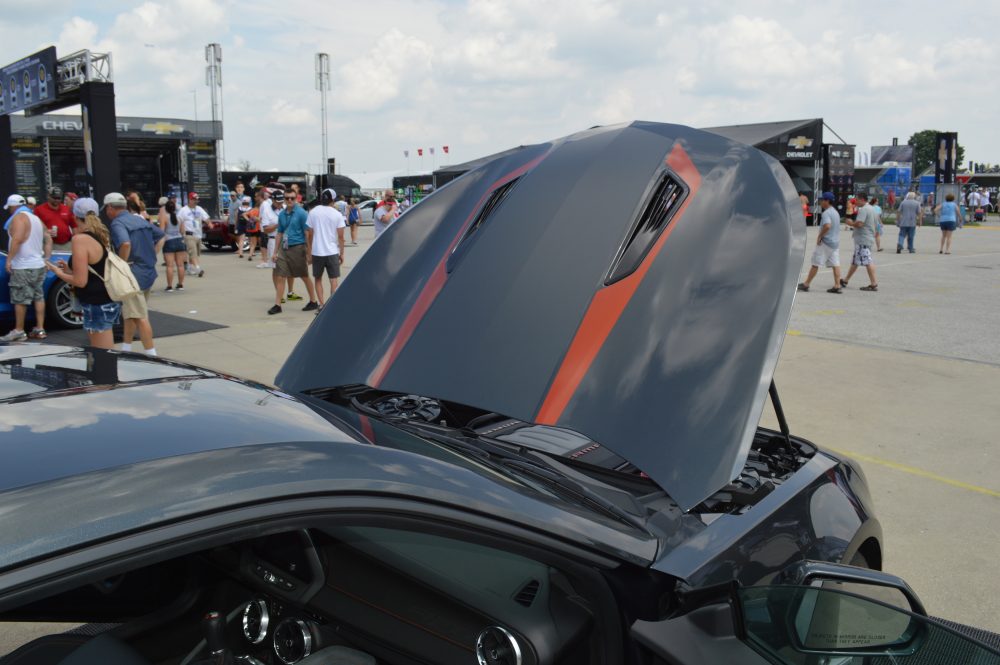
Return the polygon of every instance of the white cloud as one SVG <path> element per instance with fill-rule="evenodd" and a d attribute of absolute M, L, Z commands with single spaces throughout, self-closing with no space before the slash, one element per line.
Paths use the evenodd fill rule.
<path fill-rule="evenodd" d="M 302 107 L 294 105 L 284 99 L 273 101 L 270 108 L 269 120 L 275 124 L 281 126 L 289 126 L 318 125 L 318 121 L 310 110 Z"/>
<path fill-rule="evenodd" d="M 346 170 L 376 172 L 405 168 L 402 150 L 450 144 L 457 162 L 516 145 L 565 135 L 590 126 L 634 117 L 704 126 L 823 116 L 842 136 L 864 148 L 929 127 L 957 130 L 971 160 L 1000 162 L 1000 138 L 991 109 L 1000 101 L 988 82 L 1000 79 L 1000 58 L 990 26 L 1000 23 L 1000 7 L 954 0 L 953 10 L 973 12 L 978 17 L 943 35 L 933 2 L 921 0 L 903 10 L 876 3 L 863 7 L 864 21 L 831 21 L 836 8 L 778 0 L 748 0 L 735 6 L 725 0 L 665 5 L 657 0 L 434 0 L 379 0 L 350 4 L 286 0 L 278 7 L 264 0 L 113 0 L 85 12 L 71 0 L 53 0 L 48 22 L 34 26 L 29 39 L 5 13 L 0 23 L 11 49 L 27 52 L 57 40 L 60 51 L 85 46 L 113 51 L 120 114 L 190 118 L 195 89 L 201 118 L 208 117 L 209 90 L 204 86 L 204 46 L 211 41 L 223 44 L 227 157 L 286 168 L 318 168 L 318 96 L 314 89 L 313 56 L 318 51 L 330 53 L 333 79 L 329 118 L 331 153 Z"/>
<path fill-rule="evenodd" d="M 57 39 L 60 54 L 66 54 L 93 47 L 97 40 L 98 25 L 79 16 L 75 16 L 65 23 Z"/>

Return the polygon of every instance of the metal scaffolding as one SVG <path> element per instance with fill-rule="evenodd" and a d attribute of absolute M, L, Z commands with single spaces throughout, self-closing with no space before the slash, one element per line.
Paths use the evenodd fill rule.
<path fill-rule="evenodd" d="M 112 83 L 113 79 L 112 57 L 110 53 L 94 53 L 88 50 L 82 50 L 58 59 L 57 65 L 57 89 L 59 96 L 80 88 L 86 82 L 95 81 Z"/>

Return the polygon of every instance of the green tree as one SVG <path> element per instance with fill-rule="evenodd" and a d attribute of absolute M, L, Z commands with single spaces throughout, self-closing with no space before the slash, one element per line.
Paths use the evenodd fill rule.
<path fill-rule="evenodd" d="M 913 134 L 907 143 L 914 146 L 914 173 L 919 173 L 929 167 L 933 167 L 937 159 L 937 153 L 936 136 L 939 132 L 933 129 L 927 129 Z M 964 163 L 965 148 L 957 144 L 957 167 L 961 168 Z"/>

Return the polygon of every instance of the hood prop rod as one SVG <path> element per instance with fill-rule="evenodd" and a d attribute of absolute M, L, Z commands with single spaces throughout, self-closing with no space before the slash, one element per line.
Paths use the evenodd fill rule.
<path fill-rule="evenodd" d="M 791 446 L 789 427 L 783 411 L 773 377 L 769 387 L 769 393 L 778 422 L 780 431 L 784 437 L 787 444 Z"/>

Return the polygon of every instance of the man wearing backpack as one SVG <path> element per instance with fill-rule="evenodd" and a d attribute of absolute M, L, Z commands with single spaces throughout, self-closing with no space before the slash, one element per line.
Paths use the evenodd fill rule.
<path fill-rule="evenodd" d="M 165 238 L 164 231 L 140 217 L 127 211 L 125 198 L 121 193 L 113 192 L 103 197 L 107 218 L 111 220 L 110 226 L 112 247 L 120 258 L 128 262 L 142 292 L 123 299 L 122 314 L 124 325 L 122 350 L 130 351 L 136 328 L 147 355 L 156 356 L 153 338 L 153 331 L 148 319 L 147 303 L 150 291 L 157 276 L 156 268 L 157 254 Z"/>

